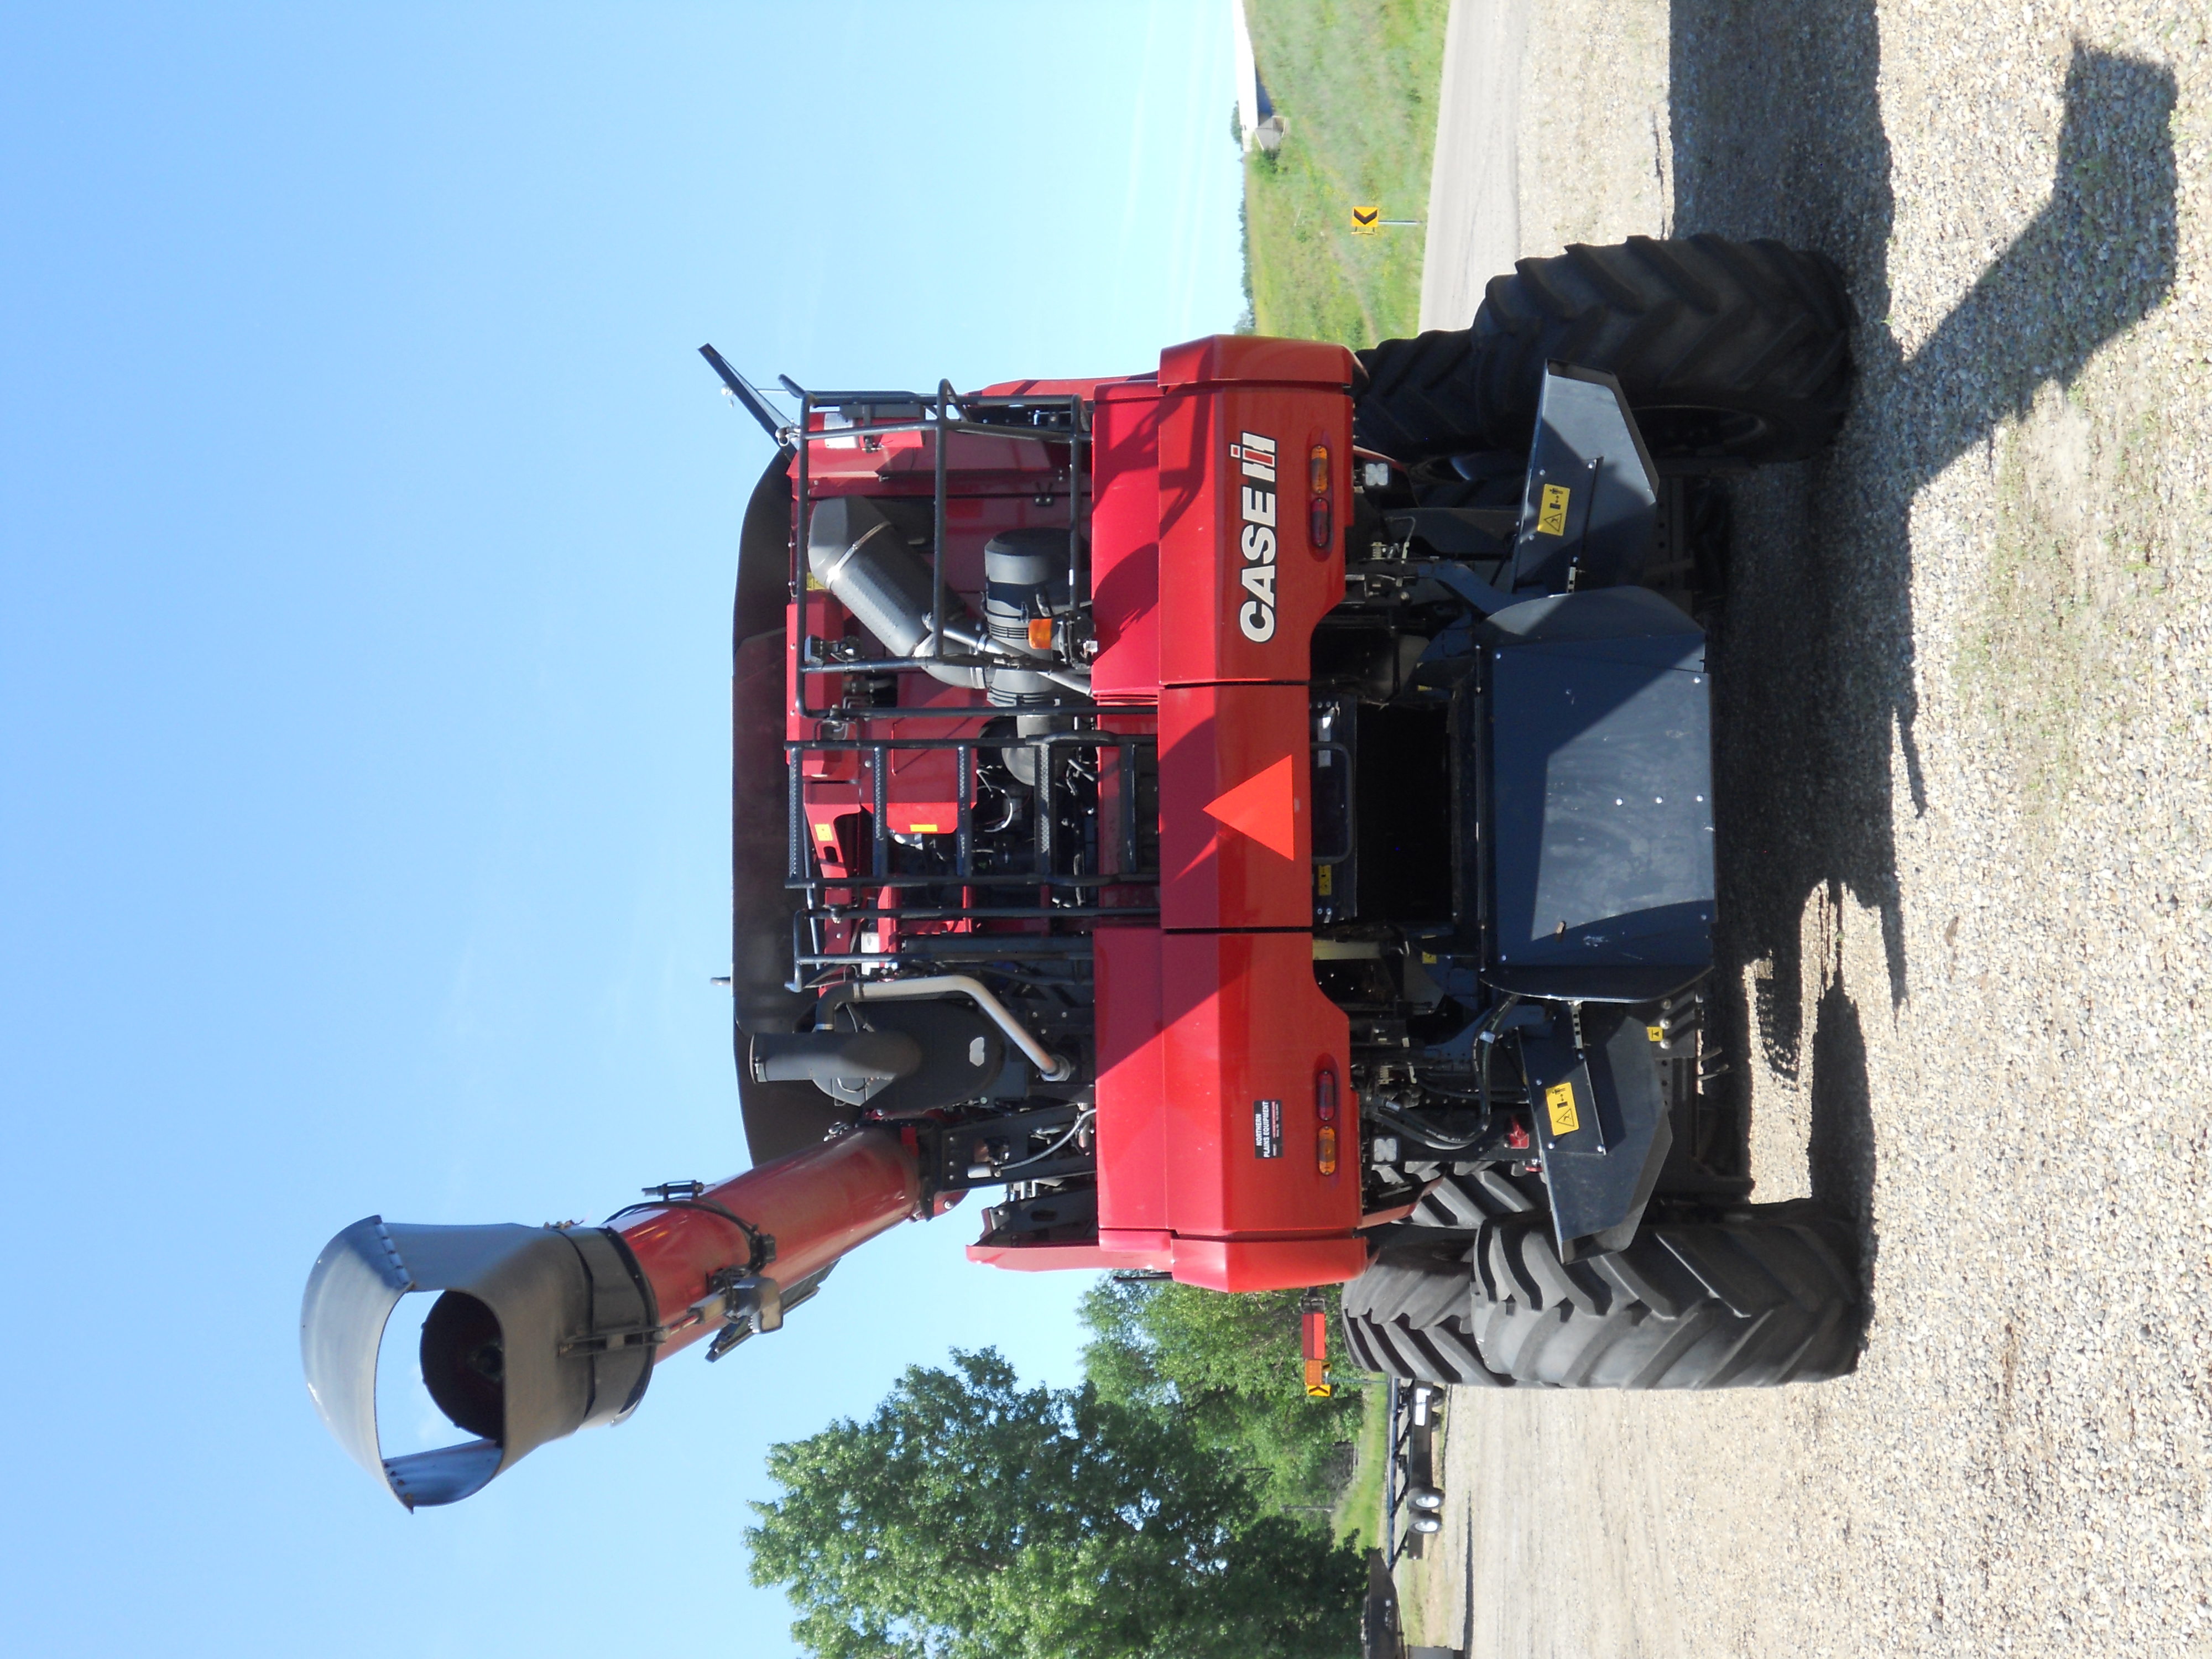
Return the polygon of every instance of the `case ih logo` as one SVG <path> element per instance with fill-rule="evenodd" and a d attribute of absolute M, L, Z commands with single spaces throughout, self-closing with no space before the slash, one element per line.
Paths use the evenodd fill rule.
<path fill-rule="evenodd" d="M 1229 449 L 1230 458 L 1242 469 L 1239 580 L 1247 595 L 1237 611 L 1241 632 L 1255 643 L 1271 640 L 1276 627 L 1275 584 L 1277 540 L 1277 447 L 1274 439 L 1247 431 Z"/>

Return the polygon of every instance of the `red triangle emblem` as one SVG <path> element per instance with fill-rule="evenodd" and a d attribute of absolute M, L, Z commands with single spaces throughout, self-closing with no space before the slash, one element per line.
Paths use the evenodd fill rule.
<path fill-rule="evenodd" d="M 1204 809 L 1212 817 L 1288 860 L 1296 860 L 1295 807 L 1292 757 L 1286 755 L 1269 768 L 1227 791 Z"/>

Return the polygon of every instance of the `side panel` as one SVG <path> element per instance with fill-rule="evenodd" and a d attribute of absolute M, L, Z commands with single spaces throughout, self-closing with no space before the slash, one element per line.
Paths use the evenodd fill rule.
<path fill-rule="evenodd" d="M 1101 650 L 1091 670 L 1093 696 L 1102 702 L 1149 702 L 1157 699 L 1159 687 L 1158 394 L 1156 386 L 1133 385 L 1103 388 L 1093 413 L 1094 499 L 1091 522 L 1093 614 Z"/>
<path fill-rule="evenodd" d="M 1345 526 L 1350 498 L 1351 401 L 1340 392 L 1267 386 L 1206 386 L 1164 391 L 1159 426 L 1160 670 L 1163 684 L 1240 681 L 1304 681 L 1310 675 L 1310 636 L 1319 618 L 1342 599 Z M 1316 447 L 1326 449 L 1325 489 L 1314 491 L 1311 458 Z"/>
<path fill-rule="evenodd" d="M 1213 335 L 1165 349 L 1161 356 L 1158 381 L 1164 386 L 1182 386 L 1223 381 L 1261 382 L 1324 388 L 1347 394 L 1357 372 L 1352 353 L 1343 346 L 1302 339 L 1254 335 Z"/>
<path fill-rule="evenodd" d="M 1249 1291 L 1303 1288 L 1348 1280 L 1364 1270 L 1369 1260 L 1366 1243 L 1357 1236 L 1294 1240 L 1247 1240 L 1176 1239 L 1172 1252 L 1171 1272 L 1178 1281 L 1223 1291 Z"/>
<path fill-rule="evenodd" d="M 1089 1270 L 1167 1270 L 1171 1263 L 1171 1253 L 1164 1235 L 1157 1244 L 1126 1244 L 1109 1240 L 1098 1244 L 1066 1244 L 1015 1247 L 977 1243 L 966 1247 L 965 1255 L 972 1262 L 1015 1271 Z"/>
<path fill-rule="evenodd" d="M 1102 1237 L 1120 1231 L 1163 1230 L 1166 1227 L 1168 1147 L 1161 989 L 1161 934 L 1157 928 L 1101 927 L 1095 933 L 1094 951 L 1097 1018 L 1097 1109 L 1098 1212 Z"/>
<path fill-rule="evenodd" d="M 1311 927 L 1310 772 L 1307 690 L 1301 684 L 1166 686 L 1160 697 L 1161 925 L 1169 929 Z"/>
<path fill-rule="evenodd" d="M 1353 1105 L 1340 1082 L 1348 1075 L 1349 1027 L 1346 1015 L 1322 995 L 1313 976 L 1310 933 L 1166 934 L 1163 941 L 1168 1222 L 1179 1238 L 1254 1236 L 1279 1238 L 1352 1231 L 1358 1219 L 1359 1188 L 1356 1133 L 1345 1128 Z M 1340 1158 L 1334 1174 L 1321 1170 L 1320 1077 L 1326 1071 L 1335 1079 Z"/>

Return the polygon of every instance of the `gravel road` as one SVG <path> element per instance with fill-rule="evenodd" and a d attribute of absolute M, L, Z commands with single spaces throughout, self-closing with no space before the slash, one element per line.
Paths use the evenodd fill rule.
<path fill-rule="evenodd" d="M 2207 211 L 2212 154 L 2212 17 L 2203 4 L 1534 1 L 1518 75 L 1521 251 L 1641 232 L 1774 236 L 1826 251 L 1846 270 L 1858 310 L 1856 406 L 1832 456 L 1739 485 L 1734 594 L 1717 648 L 1726 1039 L 1738 1054 L 1760 1199 L 1820 1194 L 1859 1220 L 1873 1313 L 1856 1375 L 1814 1389 L 1681 1398 L 1463 1392 L 1452 1403 L 1444 1547 L 1404 1577 L 1417 1637 L 1488 1655 L 2212 1654 L 2212 286 Z"/>
<path fill-rule="evenodd" d="M 1449 11 L 1425 245 L 1419 327 L 1422 330 L 1464 327 L 1480 306 L 1488 276 L 1508 268 L 1521 252 L 1517 137 L 1520 122 L 1520 66 L 1524 57 L 1527 22 L 1533 0 L 1455 0 Z"/>

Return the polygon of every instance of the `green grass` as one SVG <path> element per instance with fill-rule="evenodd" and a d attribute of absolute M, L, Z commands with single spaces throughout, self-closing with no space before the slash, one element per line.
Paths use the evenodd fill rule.
<path fill-rule="evenodd" d="M 1378 204 L 1385 218 L 1425 220 L 1448 0 L 1246 0 L 1258 70 L 1287 129 L 1279 153 L 1247 157 L 1245 198 L 1247 264 L 1254 325 L 1262 334 L 1330 340 L 1357 348 L 1417 331 L 1425 230 L 1416 225 L 1355 237 L 1349 216 L 1355 204 Z"/>
<path fill-rule="evenodd" d="M 1329 1520 L 1333 1535 L 1361 1549 L 1386 1547 L 1383 1534 L 1384 1468 L 1388 1453 L 1388 1416 L 1385 1389 L 1379 1380 L 1364 1392 L 1361 1423 L 1355 1440 L 1356 1459 L 1352 1478 L 1338 1497 Z"/>

